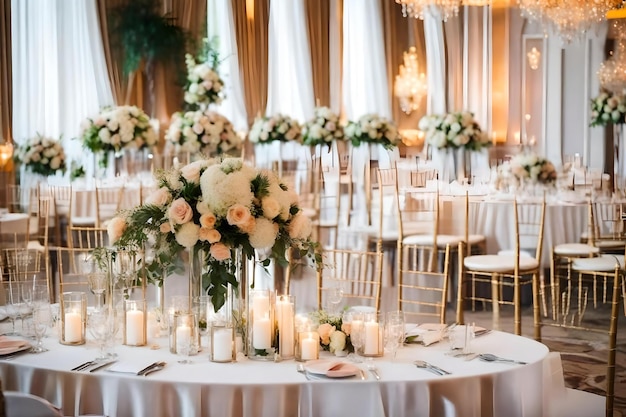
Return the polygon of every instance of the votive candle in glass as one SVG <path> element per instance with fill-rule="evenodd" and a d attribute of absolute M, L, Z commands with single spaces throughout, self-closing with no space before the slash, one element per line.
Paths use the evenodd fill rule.
<path fill-rule="evenodd" d="M 235 351 L 235 346 L 234 329 L 231 323 L 213 323 L 210 328 L 211 337 L 210 348 L 210 360 L 214 362 L 232 362 L 236 356 Z"/>
<path fill-rule="evenodd" d="M 303 331 L 298 333 L 298 341 L 296 349 L 296 360 L 301 361 L 314 360 L 319 358 L 319 334 L 315 331 Z"/>
<path fill-rule="evenodd" d="M 124 344 L 131 346 L 144 346 L 147 342 L 147 323 L 146 304 L 145 300 L 125 300 L 124 304 L 125 308 L 124 323 L 124 330 L 123 334 L 124 338 Z"/>
<path fill-rule="evenodd" d="M 384 349 L 383 345 L 384 335 L 383 317 L 382 313 L 365 313 L 362 331 L 362 341 L 363 339 L 362 348 L 362 355 L 374 357 L 382 356 L 384 353 Z"/>
<path fill-rule="evenodd" d="M 60 310 L 61 314 L 61 336 L 60 343 L 68 345 L 79 345 L 84 344 L 86 340 L 85 335 L 86 330 L 87 304 L 87 298 L 85 293 L 81 292 L 66 292 L 62 294 Z"/>

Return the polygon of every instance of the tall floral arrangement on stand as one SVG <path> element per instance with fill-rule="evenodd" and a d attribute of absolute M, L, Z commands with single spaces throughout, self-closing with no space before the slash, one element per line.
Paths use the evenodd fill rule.
<path fill-rule="evenodd" d="M 554 184 L 557 178 L 557 172 L 554 165 L 548 160 L 533 154 L 524 154 L 517 154 L 510 162 L 510 169 L 512 174 L 520 184 L 527 182 L 534 184 L 540 184 L 547 185 Z"/>
<path fill-rule="evenodd" d="M 58 171 L 65 172 L 66 167 L 65 160 L 65 153 L 60 141 L 52 138 L 38 134 L 28 140 L 18 148 L 15 158 L 23 164 L 28 169 L 32 172 L 38 174 L 45 176 L 49 176 L 53 175 Z"/>
<path fill-rule="evenodd" d="M 612 93 L 602 92 L 599 96 L 591 100 L 591 126 L 604 126 L 608 124 L 622 124 L 626 123 L 626 96 Z"/>
<path fill-rule="evenodd" d="M 255 120 L 249 132 L 249 138 L 252 143 L 257 143 L 261 144 L 275 141 L 288 142 L 292 141 L 301 142 L 302 138 L 302 128 L 296 120 L 286 115 L 278 113 L 270 117 L 264 117 L 258 116 Z"/>
<path fill-rule="evenodd" d="M 297 195 L 286 188 L 274 173 L 257 169 L 244 163 L 238 158 L 227 158 L 223 160 L 202 160 L 158 174 L 157 179 L 160 188 L 149 196 L 145 204 L 130 211 L 121 213 L 109 223 L 109 238 L 117 246 L 126 247 L 130 246 L 141 247 L 150 242 L 155 252 L 154 260 L 146 266 L 152 277 L 163 277 L 163 271 L 187 249 L 203 255 L 202 263 L 207 271 L 202 274 L 203 287 L 210 295 L 216 311 L 224 304 L 228 285 L 237 286 L 236 276 L 235 251 L 240 250 L 247 259 L 253 259 L 256 251 L 269 251 L 269 258 L 273 259 L 280 265 L 287 266 L 286 251 L 290 248 L 298 248 L 303 256 L 312 254 L 316 245 L 310 240 L 311 223 L 297 204 Z"/>
<path fill-rule="evenodd" d="M 84 147 L 94 153 L 102 153 L 101 166 L 107 166 L 106 152 L 112 152 L 119 153 L 124 150 L 133 149 L 138 150 L 146 148 L 151 148 L 157 144 L 158 137 L 146 113 L 142 110 L 135 106 L 105 107 L 98 115 L 85 119 L 82 124 L 80 136 Z"/>
<path fill-rule="evenodd" d="M 314 111 L 314 117 L 305 123 L 302 130 L 303 144 L 309 146 L 326 145 L 330 148 L 333 141 L 340 141 L 345 139 L 344 130 L 340 122 L 339 115 L 335 113 L 328 107 L 316 107 Z"/>
<path fill-rule="evenodd" d="M 210 103 L 220 103 L 224 98 L 224 84 L 216 70 L 216 60 L 210 61 L 199 62 L 190 54 L 186 54 L 185 59 L 187 70 L 187 82 L 185 88 L 184 99 L 191 109 L 206 109 Z"/>
<path fill-rule="evenodd" d="M 357 147 L 364 143 L 379 144 L 387 149 L 391 149 L 395 147 L 401 142 L 401 138 L 395 125 L 392 121 L 375 114 L 366 114 L 357 121 L 350 121 L 347 125 L 344 130 L 346 136 L 353 146 Z"/>
<path fill-rule="evenodd" d="M 420 121 L 418 126 L 421 131 L 425 132 L 425 137 L 427 144 L 439 149 L 454 148 L 452 149 L 462 148 L 472 151 L 477 151 L 492 145 L 486 133 L 482 131 L 478 123 L 474 118 L 473 113 L 466 111 L 443 114 L 433 114 L 424 116 Z"/>
<path fill-rule="evenodd" d="M 193 154 L 199 153 L 211 157 L 227 154 L 231 156 L 236 156 L 241 152 L 242 140 L 236 133 L 231 122 L 225 117 L 218 113 L 206 110 L 205 111 L 195 110 L 197 111 L 178 112 L 173 115 L 171 123 L 165 135 L 168 145 L 172 146 L 176 152 L 187 152 Z"/>

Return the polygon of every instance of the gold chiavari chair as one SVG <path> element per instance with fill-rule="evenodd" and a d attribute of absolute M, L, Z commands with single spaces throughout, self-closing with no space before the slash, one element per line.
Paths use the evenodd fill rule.
<path fill-rule="evenodd" d="M 473 308 L 475 308 L 475 301 L 480 301 L 484 304 L 491 303 L 493 310 L 494 327 L 499 328 L 500 305 L 514 305 L 514 333 L 521 336 L 521 317 L 522 299 L 521 294 L 523 285 L 533 285 L 533 295 L 538 294 L 534 287 L 539 284 L 541 269 L 541 261 L 545 213 L 545 198 L 521 201 L 513 200 L 514 224 L 515 232 L 513 250 L 507 250 L 501 251 L 497 254 L 475 255 L 464 257 L 459 263 L 459 288 L 457 306 L 457 317 L 461 323 L 463 319 L 463 299 L 471 299 Z M 539 299 L 533 299 L 533 316 L 539 316 Z M 477 293 L 477 283 L 483 291 L 491 289 L 491 297 Z M 469 295 L 465 295 L 466 291 L 465 283 L 470 284 Z M 505 297 L 505 288 L 513 292 Z"/>
<path fill-rule="evenodd" d="M 318 174 L 318 179 L 315 194 L 314 208 L 316 215 L 313 224 L 316 233 L 315 240 L 320 242 L 324 246 L 334 249 L 337 248 L 341 211 L 341 188 L 339 172 L 333 172 L 327 167 L 323 167 Z M 326 235 L 328 235 L 328 240 L 325 240 Z"/>
<path fill-rule="evenodd" d="M 71 225 L 68 228 L 68 235 L 71 237 L 68 240 L 68 246 L 72 248 L 83 249 L 93 249 L 101 247 L 108 247 L 108 235 L 106 227 L 77 226 Z"/>
<path fill-rule="evenodd" d="M 437 180 L 438 174 L 437 170 L 432 169 L 430 170 L 426 170 L 410 171 L 410 183 L 412 187 L 426 187 L 429 181 Z"/>
<path fill-rule="evenodd" d="M 318 308 L 331 308 L 341 302 L 347 306 L 362 305 L 368 305 L 378 310 L 380 306 L 382 279 L 382 252 L 378 250 L 372 251 L 367 250 L 367 237 L 360 233 L 345 233 L 342 237 L 342 242 L 352 249 L 322 249 L 322 265 L 318 265 L 317 278 L 317 292 Z"/>
<path fill-rule="evenodd" d="M 606 417 L 613 417 L 615 393 L 615 375 L 620 297 L 625 298 L 623 283 L 626 271 L 624 267 L 626 255 L 626 251 L 621 254 L 605 254 L 597 257 L 573 259 L 571 266 L 572 272 L 572 280 L 577 281 L 575 291 L 566 290 L 561 293 L 551 293 L 557 300 L 553 300 L 553 304 L 560 306 L 555 319 L 542 318 L 538 313 L 534 315 L 535 337 L 540 342 L 542 327 L 549 326 L 582 330 L 587 334 L 603 334 L 607 336 L 608 352 L 606 374 Z M 588 311 L 588 296 L 590 292 L 594 292 L 599 281 L 604 283 L 605 296 L 603 305 L 599 307 L 601 313 L 606 313 L 604 320 L 597 317 L 589 318 Z M 538 286 L 533 284 L 534 298 L 538 297 L 537 290 Z M 597 337 L 589 338 L 597 343 Z M 602 307 L 609 307 L 608 311 Z"/>
<path fill-rule="evenodd" d="M 121 204 L 123 200 L 125 187 L 123 184 L 116 184 L 109 186 L 102 184 L 96 184 L 95 191 L 96 212 L 95 227 L 105 227 L 107 222 L 114 217 L 121 207 Z"/>
<path fill-rule="evenodd" d="M 626 230 L 623 223 L 626 219 L 626 203 L 620 201 L 610 200 L 600 198 L 593 202 L 592 223 L 593 227 L 589 237 L 589 244 L 599 248 L 601 253 L 622 253 L 626 245 Z"/>

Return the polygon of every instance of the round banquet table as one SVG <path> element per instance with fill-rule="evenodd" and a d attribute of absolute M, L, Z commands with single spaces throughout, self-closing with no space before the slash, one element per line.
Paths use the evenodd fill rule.
<path fill-rule="evenodd" d="M 487 352 L 529 363 L 525 365 L 484 362 L 478 359 L 468 361 L 446 355 L 449 350 L 447 341 L 427 346 L 407 345 L 400 348 L 394 361 L 388 356 L 373 359 L 381 378 L 378 382 L 363 363 L 359 365 L 365 372 L 366 380 L 358 376 L 346 379 L 307 380 L 303 374 L 297 372 L 295 360 L 276 362 L 251 361 L 244 357 L 237 362 L 225 364 L 209 362 L 206 350 L 193 357 L 194 364 L 178 364 L 179 357 L 170 353 L 165 339 L 155 339 L 146 347 L 115 346 L 121 363 L 167 361 L 165 369 L 145 377 L 102 370 L 77 372 L 70 369 L 95 357 L 98 349 L 89 342 L 82 346 L 63 346 L 51 337 L 44 340 L 50 351 L 39 354 L 24 354 L 9 360 L 0 360 L 0 376 L 5 390 L 16 390 L 41 396 L 62 409 L 65 415 L 103 414 L 110 417 L 149 416 L 265 416 L 269 417 L 358 415 L 362 417 L 375 416 L 460 416 L 464 417 L 515 416 L 535 417 L 547 415 L 545 403 L 551 392 L 549 378 L 544 376 L 544 368 L 548 355 L 548 347 L 533 340 L 511 334 L 494 331 L 473 340 L 474 352 Z M 452 375 L 440 376 L 414 366 L 412 362 L 420 358 L 449 371 Z"/>

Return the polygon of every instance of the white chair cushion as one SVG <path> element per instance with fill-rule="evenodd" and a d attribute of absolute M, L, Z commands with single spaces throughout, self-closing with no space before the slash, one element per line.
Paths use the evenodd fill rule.
<path fill-rule="evenodd" d="M 596 246 L 603 249 L 616 248 L 624 247 L 626 243 L 626 242 L 617 240 L 599 240 L 595 242 Z"/>
<path fill-rule="evenodd" d="M 97 222 L 95 217 L 84 216 L 73 216 L 71 220 L 73 225 L 76 226 L 86 226 L 93 225 Z"/>
<path fill-rule="evenodd" d="M 515 256 L 501 255 L 477 255 L 464 258 L 464 267 L 470 270 L 498 273 L 513 273 L 515 266 Z M 538 267 L 538 261 L 532 257 L 520 256 L 520 271 L 525 271 L 534 269 Z"/>
<path fill-rule="evenodd" d="M 585 271 L 608 272 L 614 271 L 617 264 L 623 269 L 624 267 L 624 255 L 602 255 L 602 256 L 591 258 L 576 258 L 572 264 L 572 268 L 577 271 Z"/>
<path fill-rule="evenodd" d="M 432 245 L 434 241 L 434 235 L 423 235 L 416 235 L 408 236 L 403 239 L 403 243 L 409 245 Z M 463 237 L 454 235 L 437 235 L 437 243 L 438 247 L 444 247 L 448 245 L 454 246 L 459 244 L 463 239 Z"/>
<path fill-rule="evenodd" d="M 553 252 L 558 255 L 571 256 L 590 256 L 599 253 L 600 249 L 596 247 L 590 245 L 579 243 L 566 243 L 557 245 L 553 248 Z"/>
<path fill-rule="evenodd" d="M 484 235 L 475 234 L 472 234 L 468 235 L 468 242 L 471 244 L 475 244 L 483 242 L 487 239 L 486 238 Z"/>
<path fill-rule="evenodd" d="M 502 250 L 498 252 L 499 257 L 500 256 L 508 256 L 515 257 L 516 253 L 515 250 L 509 249 L 505 249 L 507 250 Z M 529 258 L 533 258 L 534 255 L 530 252 L 526 250 L 520 250 L 520 257 Z"/>

